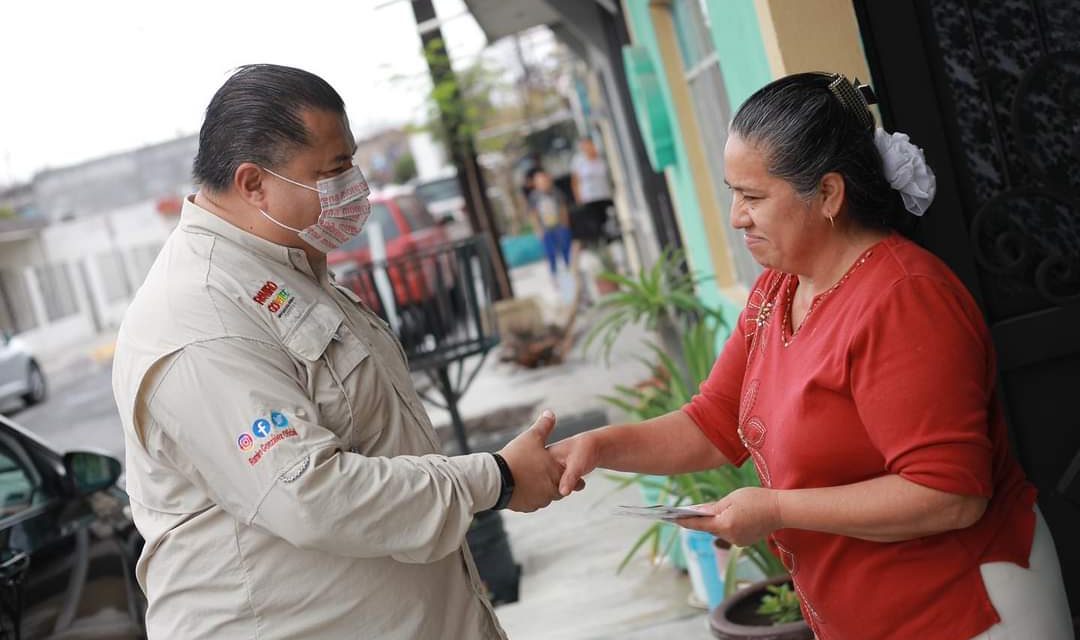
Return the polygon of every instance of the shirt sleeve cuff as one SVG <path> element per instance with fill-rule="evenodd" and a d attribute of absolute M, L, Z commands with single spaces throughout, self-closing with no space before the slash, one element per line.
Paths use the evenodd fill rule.
<path fill-rule="evenodd" d="M 689 403 L 681 409 L 706 437 L 724 456 L 733 466 L 740 466 L 749 458 L 749 453 L 743 445 L 736 432 L 725 434 L 706 426 L 705 417 L 698 411 L 693 403 Z"/>
<path fill-rule="evenodd" d="M 991 467 L 990 452 L 982 447 L 974 445 L 951 444 L 926 447 L 911 451 L 893 461 L 888 465 L 889 471 L 897 474 L 909 481 L 926 487 L 953 494 L 991 497 L 993 490 L 990 471 Z"/>
<path fill-rule="evenodd" d="M 462 476 L 473 501 L 473 513 L 491 509 L 496 504 L 501 490 L 502 476 L 495 458 L 489 453 L 475 453 L 452 458 L 456 465 L 462 472 Z"/>

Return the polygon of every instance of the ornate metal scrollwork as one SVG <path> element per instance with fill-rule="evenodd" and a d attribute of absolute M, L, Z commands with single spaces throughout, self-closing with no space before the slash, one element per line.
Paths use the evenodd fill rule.
<path fill-rule="evenodd" d="M 1028 187 L 1006 192 L 986 203 L 972 219 L 971 232 L 975 255 L 981 267 L 994 274 L 1016 278 L 1031 282 L 1042 297 L 1055 305 L 1080 301 L 1080 211 L 1074 199 L 1048 190 Z"/>
<path fill-rule="evenodd" d="M 1080 51 L 1059 51 L 1044 55 L 1023 74 L 1012 101 L 1011 126 L 1017 149 L 1026 166 L 1027 184 L 996 196 L 981 207 L 972 220 L 971 231 L 975 253 L 981 267 L 993 274 L 1024 282 L 1031 286 L 1048 302 L 1059 305 L 1080 301 L 1080 115 Z"/>
<path fill-rule="evenodd" d="M 1018 149 L 1030 168 L 1051 187 L 1076 197 L 1080 196 L 1080 51 L 1061 51 L 1045 55 L 1025 72 L 1016 91 L 1012 106 L 1012 125 Z"/>

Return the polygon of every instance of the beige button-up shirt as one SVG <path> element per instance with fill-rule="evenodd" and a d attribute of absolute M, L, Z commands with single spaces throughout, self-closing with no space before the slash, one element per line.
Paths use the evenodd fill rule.
<path fill-rule="evenodd" d="M 464 538 L 475 513 L 492 507 L 499 493 L 500 473 L 490 454 L 443 457 L 436 435 L 411 383 L 404 354 L 385 324 L 324 272 L 314 273 L 303 251 L 269 243 L 226 222 L 186 200 L 181 219 L 128 310 L 118 338 L 112 381 L 126 437 L 126 477 L 135 522 L 146 542 L 136 573 L 150 604 L 146 619 L 150 638 L 270 638 L 489 639 L 505 637 L 486 598 Z"/>

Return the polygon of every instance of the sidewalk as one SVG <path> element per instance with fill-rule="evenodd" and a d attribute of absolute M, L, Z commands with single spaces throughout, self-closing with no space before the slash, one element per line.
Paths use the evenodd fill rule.
<path fill-rule="evenodd" d="M 633 640 L 710 639 L 704 610 L 688 605 L 691 588 L 688 576 L 666 565 L 654 567 L 644 552 L 635 557 L 621 574 L 615 574 L 620 562 L 649 523 L 610 515 L 616 504 L 643 504 L 639 489 L 631 487 L 612 493 L 618 485 L 599 470 L 588 477 L 587 489 L 534 514 L 505 513 L 504 522 L 516 561 L 522 565 L 521 600 L 495 610 L 511 640 L 571 640 L 629 638 Z M 648 334 L 641 328 L 628 328 L 614 348 L 609 367 L 595 353 L 586 358 L 580 348 L 591 317 L 587 315 L 578 318 L 582 337 L 563 365 L 530 370 L 499 361 L 493 352 L 458 406 L 467 425 L 487 416 L 514 421 L 485 435 L 470 431 L 470 441 L 476 449 L 494 450 L 531 423 L 541 409 L 552 408 L 561 420 L 551 441 L 625 418 L 599 398 L 619 384 L 633 385 L 648 374 L 635 356 L 643 353 L 642 341 Z M 544 310 L 554 316 L 562 304 L 544 262 L 515 269 L 512 273 L 516 297 L 539 296 Z M 428 407 L 433 421 L 445 439 L 449 439 L 449 414 L 434 407 Z"/>
<path fill-rule="evenodd" d="M 519 602 L 497 608 L 496 613 L 511 640 L 599 640 L 603 639 L 666 640 L 709 640 L 705 611 L 689 606 L 690 578 L 667 565 L 654 567 L 642 552 L 618 575 L 617 566 L 648 523 L 641 520 L 611 516 L 615 504 L 641 504 L 641 495 L 635 486 L 613 493 L 616 484 L 599 471 L 589 476 L 586 489 L 534 514 L 505 513 L 504 520 L 514 557 L 523 566 Z"/>
<path fill-rule="evenodd" d="M 576 416 L 610 408 L 599 396 L 611 394 L 617 384 L 633 384 L 642 380 L 647 373 L 642 364 L 633 358 L 644 351 L 641 341 L 648 336 L 642 328 L 628 328 L 611 354 L 610 367 L 595 353 L 583 354 L 581 349 L 591 316 L 587 311 L 581 311 L 575 327 L 580 338 L 567 359 L 562 365 L 530 369 L 498 361 L 498 347 L 491 353 L 474 382 L 459 402 L 459 411 L 466 423 L 497 411 L 530 406 L 536 406 L 536 414 L 521 426 L 526 426 L 545 408 L 551 408 L 560 417 Z M 516 298 L 537 297 L 547 323 L 560 323 L 565 315 L 565 306 L 548 272 L 546 263 L 540 262 L 513 269 L 511 273 Z M 450 429 L 449 413 L 428 404 L 429 414 L 437 429 Z M 471 370 L 474 360 L 470 360 L 466 370 Z M 419 383 L 426 384 L 425 379 L 417 377 Z M 588 427 L 602 426 L 598 422 Z"/>

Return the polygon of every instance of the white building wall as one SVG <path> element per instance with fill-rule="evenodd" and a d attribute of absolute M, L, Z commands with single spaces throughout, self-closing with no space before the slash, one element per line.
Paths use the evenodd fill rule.
<path fill-rule="evenodd" d="M 19 338 L 26 342 L 37 357 L 47 359 L 75 346 L 81 345 L 98 335 L 92 319 L 88 314 L 80 313 L 46 325 L 19 334 Z"/>
<path fill-rule="evenodd" d="M 416 166 L 418 178 L 424 180 L 445 176 L 448 165 L 446 153 L 440 144 L 428 132 L 416 132 L 409 135 L 409 147 Z"/>
<path fill-rule="evenodd" d="M 39 353 L 45 356 L 91 339 L 100 332 L 114 329 L 119 326 L 133 293 L 141 283 L 152 258 L 168 236 L 176 222 L 158 214 L 155 201 L 147 201 L 105 214 L 52 223 L 34 237 L 0 243 L 0 268 L 18 273 L 27 286 L 29 299 L 12 302 L 33 309 L 38 326 L 19 334 Z M 50 265 L 71 265 L 63 270 L 66 290 L 57 293 L 70 299 L 78 309 L 74 314 L 51 320 L 47 317 L 44 290 L 34 268 Z M 102 254 L 112 254 L 104 260 L 119 260 L 120 270 L 102 271 Z M 124 281 L 106 281 L 111 278 Z"/>
<path fill-rule="evenodd" d="M 175 218 L 167 218 L 156 211 L 156 201 L 146 201 L 116 210 L 106 215 L 113 231 L 116 244 L 121 247 L 132 247 L 153 244 L 161 245 L 175 226 Z"/>
<path fill-rule="evenodd" d="M 28 265 L 43 262 L 44 258 L 38 236 L 35 234 L 26 238 L 15 240 L 10 240 L 0 243 L 0 269 L 14 269 L 24 267 Z"/>

